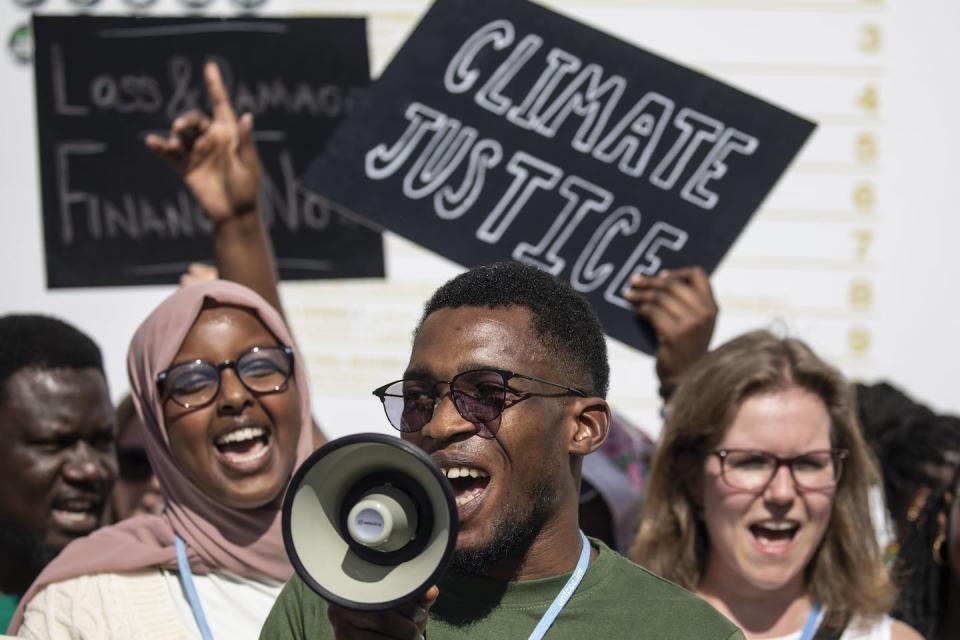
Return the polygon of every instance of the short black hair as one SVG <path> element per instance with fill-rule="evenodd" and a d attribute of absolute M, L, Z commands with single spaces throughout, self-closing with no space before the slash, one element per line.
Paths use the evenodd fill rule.
<path fill-rule="evenodd" d="M 545 348 L 561 355 L 557 356 L 566 367 L 568 359 L 582 379 L 589 379 L 591 386 L 590 393 L 606 398 L 609 382 L 609 369 L 606 344 L 601 324 L 593 307 L 585 298 L 549 274 L 535 267 L 514 262 L 499 262 L 474 268 L 450 280 L 439 288 L 427 302 L 417 330 L 432 313 L 441 309 L 469 306 L 495 308 L 518 306 L 528 309 L 531 313 L 533 330 Z"/>
<path fill-rule="evenodd" d="M 95 368 L 104 373 L 102 353 L 94 341 L 87 335 L 71 325 L 53 317 L 29 314 L 12 314 L 0 317 L 0 402 L 5 398 L 8 381 L 19 370 L 30 367 L 43 369 L 66 368 L 78 369 Z"/>

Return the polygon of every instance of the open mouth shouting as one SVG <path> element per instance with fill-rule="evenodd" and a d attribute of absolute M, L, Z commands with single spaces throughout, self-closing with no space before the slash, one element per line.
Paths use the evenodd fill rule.
<path fill-rule="evenodd" d="M 260 425 L 248 425 L 240 423 L 224 430 L 213 440 L 217 459 L 230 470 L 238 474 L 247 475 L 259 472 L 270 461 L 268 456 L 272 447 L 272 435 L 269 429 Z"/>
<path fill-rule="evenodd" d="M 58 497 L 54 502 L 51 511 L 51 515 L 58 528 L 66 533 L 76 536 L 82 536 L 91 533 L 100 526 L 104 503 L 102 496 L 91 494 L 73 494 Z"/>
<path fill-rule="evenodd" d="M 777 556 L 783 556 L 789 551 L 800 528 L 800 524 L 791 520 L 764 520 L 748 526 L 756 546 L 764 555 Z"/>
<path fill-rule="evenodd" d="M 485 470 L 473 465 L 461 463 L 454 466 L 454 462 L 442 462 L 440 465 L 443 473 L 448 479 L 453 488 L 458 512 L 458 517 L 461 523 L 467 520 L 480 506 L 485 498 L 490 481 L 490 474 Z"/>

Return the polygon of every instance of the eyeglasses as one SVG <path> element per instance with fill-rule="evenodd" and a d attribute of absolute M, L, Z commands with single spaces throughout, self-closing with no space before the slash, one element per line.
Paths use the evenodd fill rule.
<path fill-rule="evenodd" d="M 458 413 L 466 420 L 475 425 L 478 435 L 485 438 L 493 438 L 500 426 L 500 417 L 505 409 L 531 397 L 558 397 L 571 396 L 588 397 L 583 391 L 536 377 L 493 368 L 483 368 L 460 373 L 448 381 L 432 381 L 420 379 L 403 379 L 385 385 L 373 391 L 383 404 L 388 421 L 394 428 L 406 433 L 420 431 L 432 419 L 434 411 L 443 396 L 437 392 L 438 385 L 446 384 Z M 565 390 L 559 393 L 538 393 L 515 390 L 507 384 L 514 379 L 522 379 L 544 384 Z"/>
<path fill-rule="evenodd" d="M 219 392 L 221 384 L 221 372 L 227 368 L 233 368 L 244 387 L 256 395 L 282 391 L 293 370 L 293 348 L 282 346 L 254 347 L 234 360 L 226 360 L 218 365 L 202 359 L 174 365 L 157 375 L 157 384 L 162 396 L 171 399 L 177 404 L 188 409 L 201 407 L 212 402 Z"/>
<path fill-rule="evenodd" d="M 721 460 L 721 477 L 731 487 L 745 491 L 758 492 L 765 490 L 781 466 L 787 466 L 795 484 L 798 488 L 812 491 L 832 488 L 836 486 L 841 476 L 843 460 L 849 455 L 849 451 L 842 449 L 835 449 L 814 451 L 790 458 L 781 458 L 767 452 L 741 449 L 722 449 L 711 452 Z"/>

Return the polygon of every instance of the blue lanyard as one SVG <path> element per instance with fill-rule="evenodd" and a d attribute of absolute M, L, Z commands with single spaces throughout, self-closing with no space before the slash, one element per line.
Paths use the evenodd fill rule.
<path fill-rule="evenodd" d="M 820 603 L 814 602 L 808 616 L 801 635 L 800 640 L 812 640 L 813 637 L 817 629 L 821 610 Z"/>
<path fill-rule="evenodd" d="M 180 580 L 185 593 L 191 608 L 201 636 L 203 640 L 212 640 L 213 637 L 211 633 L 197 593 L 195 587 L 192 574 L 186 554 L 186 549 L 184 541 L 177 534 L 176 539 L 176 551 Z"/>
<path fill-rule="evenodd" d="M 585 575 L 589 561 L 591 549 L 589 542 L 581 530 L 582 549 L 577 565 L 567 582 L 556 597 L 527 640 L 541 640 L 552 625 L 576 590 Z M 212 640 L 212 636 L 193 581 L 191 569 L 187 560 L 185 543 L 180 537 L 176 535 L 176 548 L 177 560 L 181 582 L 201 634 L 202 640 Z M 803 640 L 808 640 L 805 635 Z"/>
<path fill-rule="evenodd" d="M 527 640 L 541 640 L 550 628 L 581 582 L 586 572 L 589 561 L 591 550 L 589 542 L 581 530 L 580 535 L 582 542 L 582 547 L 579 559 L 575 569 L 567 582 L 556 597 Z"/>

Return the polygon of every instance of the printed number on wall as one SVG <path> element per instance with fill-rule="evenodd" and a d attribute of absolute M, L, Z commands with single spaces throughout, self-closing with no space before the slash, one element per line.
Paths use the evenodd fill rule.
<path fill-rule="evenodd" d="M 850 328 L 847 338 L 848 346 L 851 352 L 858 356 L 862 356 L 868 353 L 871 343 L 871 338 L 869 330 L 865 327 L 861 326 Z"/>
<path fill-rule="evenodd" d="M 855 186 L 853 193 L 853 204 L 857 211 L 861 213 L 866 213 L 870 212 L 875 208 L 877 199 L 876 189 L 872 183 L 868 182 L 864 182 Z"/>
<path fill-rule="evenodd" d="M 865 111 L 872 114 L 877 112 L 879 107 L 879 97 L 877 87 L 872 84 L 868 84 L 856 95 L 856 104 Z"/>
<path fill-rule="evenodd" d="M 882 31 L 879 25 L 872 23 L 861 25 L 860 34 L 858 45 L 861 51 L 872 54 L 877 53 L 882 49 L 883 40 Z"/>
<path fill-rule="evenodd" d="M 866 257 L 874 239 L 873 231 L 866 229 L 854 229 L 853 233 L 855 244 L 855 257 L 859 260 L 864 260 Z"/>
<path fill-rule="evenodd" d="M 849 294 L 849 300 L 851 308 L 858 311 L 865 311 L 871 307 L 873 294 L 872 282 L 865 280 L 854 280 L 851 284 Z"/>
<path fill-rule="evenodd" d="M 878 153 L 876 137 L 871 133 L 860 133 L 855 140 L 855 156 L 858 162 L 862 164 L 871 164 L 875 162 Z"/>

